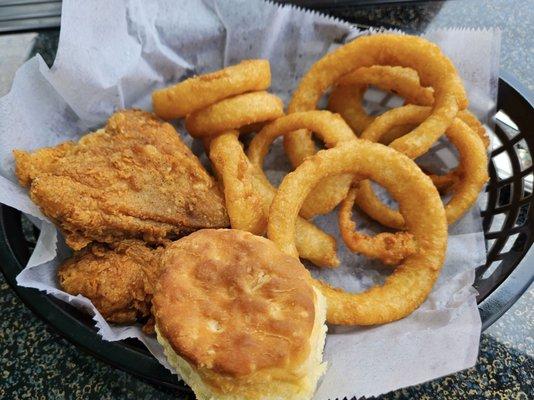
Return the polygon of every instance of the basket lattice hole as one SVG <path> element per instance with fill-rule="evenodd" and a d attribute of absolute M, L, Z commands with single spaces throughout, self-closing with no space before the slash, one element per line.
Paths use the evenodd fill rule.
<path fill-rule="evenodd" d="M 500 213 L 495 215 L 494 216 L 491 223 L 491 225 L 489 231 L 488 230 L 489 233 L 500 232 L 504 224 L 507 215 L 504 213 Z"/>
<path fill-rule="evenodd" d="M 519 211 L 514 224 L 514 227 L 518 227 L 523 226 L 527 222 L 530 208 L 530 203 L 527 203 L 520 207 Z"/>
<path fill-rule="evenodd" d="M 492 161 L 494 165 L 499 179 L 504 179 L 509 178 L 512 174 L 512 165 L 510 160 L 510 156 L 505 152 L 502 152 L 492 158 Z"/>
<path fill-rule="evenodd" d="M 491 144 L 491 149 L 494 150 L 503 146 L 501 141 L 494 131 L 489 131 L 490 142 Z"/>
<path fill-rule="evenodd" d="M 488 202 L 489 200 L 487 192 L 487 187 L 484 191 L 479 194 L 478 204 L 482 214 L 488 209 Z"/>
<path fill-rule="evenodd" d="M 503 110 L 499 110 L 495 116 L 495 120 L 497 127 L 501 129 L 501 131 L 505 133 L 507 137 L 511 139 L 520 133 L 519 127 L 517 125 Z"/>
<path fill-rule="evenodd" d="M 527 198 L 532 196 L 534 181 L 534 173 L 530 172 L 522 178 L 523 188 L 523 198 Z"/>
<path fill-rule="evenodd" d="M 499 260 L 500 261 L 494 261 L 484 272 L 482 276 L 483 281 L 484 280 L 487 279 L 493 275 L 493 274 L 501 264 L 503 262 Z"/>
<path fill-rule="evenodd" d="M 501 207 L 509 205 L 511 202 L 513 188 L 513 184 L 509 183 L 500 187 L 499 189 L 497 201 L 497 206 Z"/>
<path fill-rule="evenodd" d="M 515 243 L 519 236 L 519 233 L 517 233 L 509 235 L 501 251 L 501 254 L 504 254 L 509 252 L 513 248 Z"/>
<path fill-rule="evenodd" d="M 522 171 L 524 171 L 532 166 L 532 162 L 531 155 L 529 152 L 529 148 L 527 143 L 525 139 L 522 139 L 514 145 L 514 149 L 517 155 Z"/>

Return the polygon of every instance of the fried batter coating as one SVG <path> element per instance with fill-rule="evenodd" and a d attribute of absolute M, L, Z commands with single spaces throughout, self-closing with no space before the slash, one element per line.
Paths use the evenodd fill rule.
<path fill-rule="evenodd" d="M 40 206 L 41 210 L 59 226 L 71 248 L 79 250 L 92 241 L 110 243 L 129 238 L 137 238 L 156 243 L 168 238 L 174 238 L 201 228 L 212 227 L 227 227 L 229 223 L 223 198 L 216 184 L 187 146 L 181 140 L 175 129 L 152 114 L 138 110 L 122 110 L 112 115 L 104 128 L 84 136 L 78 143 L 68 142 L 52 148 L 45 148 L 32 153 L 15 149 L 16 173 L 21 184 L 29 187 L 32 200 Z"/>
<path fill-rule="evenodd" d="M 139 320 L 151 317 L 151 305 L 156 279 L 159 275 L 160 256 L 165 248 L 161 247 L 154 249 L 139 240 L 126 240 L 112 245 L 93 243 L 77 253 L 63 264 L 58 271 L 58 278 L 61 288 L 68 293 L 74 295 L 80 294 L 90 299 L 105 319 L 110 322 L 121 323 L 134 323 Z M 154 328 L 150 320 L 146 326 Z"/>

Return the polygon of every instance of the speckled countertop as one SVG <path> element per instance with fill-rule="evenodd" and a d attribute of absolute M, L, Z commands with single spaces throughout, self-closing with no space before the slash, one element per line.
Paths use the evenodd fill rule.
<path fill-rule="evenodd" d="M 65 398 L 124 399 L 166 399 L 177 398 L 172 391 L 154 386 L 96 360 L 69 343 L 33 315 L 21 302 L 0 274 L 0 399 L 61 399 Z M 507 313 L 482 335 L 479 359 L 474 368 L 421 385 L 389 393 L 379 399 L 534 399 L 534 287 L 531 287 Z M 470 0 L 466 1 L 440 1 L 426 2 L 416 5 L 346 8 L 337 9 L 334 15 L 359 23 L 377 25 L 385 24 L 410 29 L 420 29 L 424 27 L 484 27 L 497 26 L 502 29 L 501 67 L 514 75 L 530 90 L 534 90 L 534 2 L 530 0 L 501 0 L 483 1 Z M 58 36 L 57 31 L 50 30 L 38 34 L 28 33 L 11 36 L 0 35 L 0 96 L 7 91 L 15 70 L 29 55 L 39 51 L 49 63 L 53 58 Z"/>

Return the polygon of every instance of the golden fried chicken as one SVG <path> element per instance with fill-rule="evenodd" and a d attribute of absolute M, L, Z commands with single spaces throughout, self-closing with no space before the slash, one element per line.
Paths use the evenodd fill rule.
<path fill-rule="evenodd" d="M 137 238 L 156 243 L 168 238 L 174 238 L 201 228 L 228 227 L 229 222 L 222 196 L 215 182 L 180 138 L 175 129 L 152 114 L 138 110 L 123 110 L 112 115 L 104 128 L 84 136 L 78 143 L 67 142 L 52 148 L 44 148 L 32 153 L 15 150 L 16 173 L 21 185 L 28 186 L 32 200 L 40 206 L 41 210 L 59 226 L 71 248 L 79 250 L 92 241 L 110 243 L 127 238 Z"/>
<path fill-rule="evenodd" d="M 72 295 L 80 294 L 90 299 L 105 319 L 110 322 L 121 323 L 131 323 L 151 317 L 151 303 L 156 280 L 159 273 L 160 257 L 164 247 L 152 248 L 140 240 L 127 240 L 112 245 L 93 243 L 77 253 L 63 264 L 58 271 L 58 280 L 63 290 Z M 149 320 L 147 326 L 149 331 L 152 325 Z"/>

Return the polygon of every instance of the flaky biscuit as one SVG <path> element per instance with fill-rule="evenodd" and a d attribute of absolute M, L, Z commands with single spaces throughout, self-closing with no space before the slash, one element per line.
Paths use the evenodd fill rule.
<path fill-rule="evenodd" d="M 217 230 L 205 229 L 192 234 L 174 243 L 166 249 L 162 259 L 162 273 L 158 280 L 153 303 L 153 309 L 159 339 L 166 349 L 167 357 L 191 386 L 199 398 L 210 398 L 215 392 L 220 399 L 268 398 L 268 394 L 280 390 L 284 398 L 304 398 L 314 390 L 316 381 L 324 369 L 320 364 L 325 330 L 324 323 L 324 304 L 319 311 L 317 306 L 322 299 L 310 284 L 309 273 L 298 260 L 282 254 L 270 240 L 242 231 L 221 229 Z M 185 376 L 192 370 L 194 377 Z"/>

